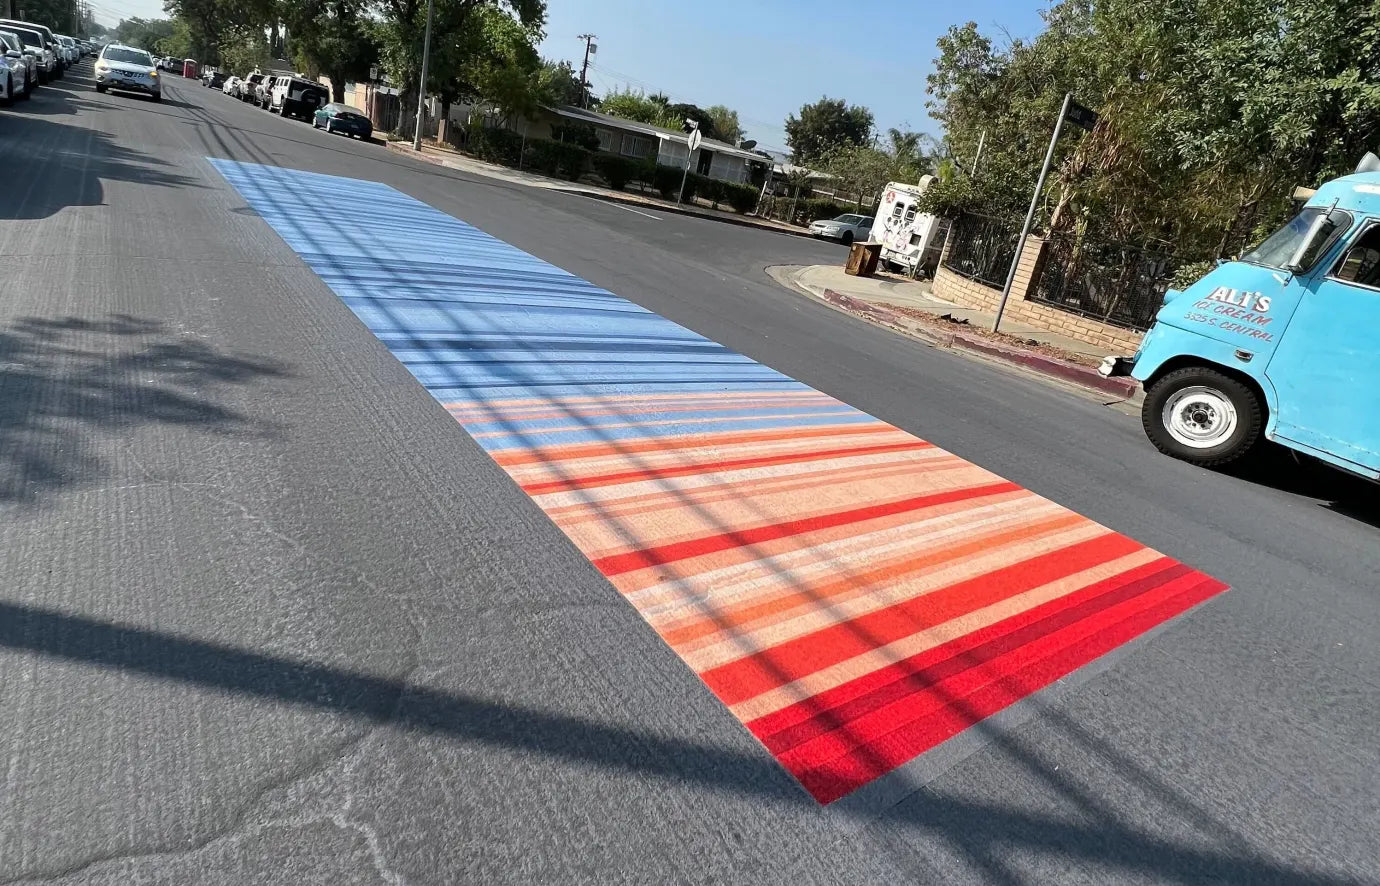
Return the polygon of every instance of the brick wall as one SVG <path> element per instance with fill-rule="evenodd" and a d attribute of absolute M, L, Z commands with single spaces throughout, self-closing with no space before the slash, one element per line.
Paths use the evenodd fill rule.
<path fill-rule="evenodd" d="M 1003 318 L 1072 337 L 1107 349 L 1109 353 L 1133 353 L 1138 347 L 1143 334 L 1026 299 L 1026 295 L 1037 276 L 1044 253 L 1044 239 L 1032 236 L 1028 241 L 1018 263 L 1010 297 Z M 1002 291 L 948 270 L 944 265 L 950 244 L 946 242 L 933 283 L 933 291 L 936 296 L 963 306 L 995 313 Z"/>

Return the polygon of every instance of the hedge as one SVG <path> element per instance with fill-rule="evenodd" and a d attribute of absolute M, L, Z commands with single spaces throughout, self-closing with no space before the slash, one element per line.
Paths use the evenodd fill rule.
<path fill-rule="evenodd" d="M 612 189 L 621 191 L 630 181 L 646 181 L 654 184 L 654 170 L 648 161 L 633 159 L 609 153 L 594 153 L 591 159 L 593 170 L 603 177 Z"/>
<path fill-rule="evenodd" d="M 588 149 L 576 144 L 546 140 L 533 140 L 528 142 L 524 159 L 525 164 L 550 176 L 559 176 L 572 181 L 578 180 L 590 166 L 591 153 Z"/>
<path fill-rule="evenodd" d="M 757 206 L 760 194 L 759 189 L 749 184 L 723 183 L 724 193 L 724 198 L 731 208 L 742 215 L 753 211 Z"/>
<path fill-rule="evenodd" d="M 523 139 L 521 135 L 505 129 L 476 126 L 469 127 L 468 136 L 468 148 L 470 153 L 482 160 L 508 166 L 517 166 L 522 149 Z"/>

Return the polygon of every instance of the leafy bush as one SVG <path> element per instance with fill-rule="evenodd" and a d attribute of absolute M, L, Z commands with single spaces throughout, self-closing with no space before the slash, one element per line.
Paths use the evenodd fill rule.
<path fill-rule="evenodd" d="M 622 191 L 629 181 L 640 180 L 647 174 L 646 163 L 617 155 L 603 152 L 594 154 L 591 158 L 592 167 L 608 184 L 612 189 Z"/>
<path fill-rule="evenodd" d="M 552 140 L 577 145 L 592 151 L 597 151 L 601 145 L 595 129 L 592 125 L 579 123 L 560 123 L 551 125 Z"/>
<path fill-rule="evenodd" d="M 550 176 L 559 176 L 572 181 L 578 180 L 588 168 L 591 152 L 587 149 L 575 144 L 545 140 L 528 141 L 524 162 L 528 166 Z"/>
<path fill-rule="evenodd" d="M 759 189 L 749 184 L 743 184 L 723 183 L 724 198 L 733 210 L 741 214 L 746 214 L 756 208 L 759 197 Z"/>
<path fill-rule="evenodd" d="M 470 153 L 482 160 L 508 166 L 517 166 L 521 155 L 523 139 L 521 135 L 505 129 L 491 128 L 476 125 L 470 127 L 468 135 L 468 146 Z"/>
<path fill-rule="evenodd" d="M 677 167 L 662 165 L 657 165 L 654 170 L 651 183 L 663 199 L 675 199 L 682 180 L 682 170 Z"/>
<path fill-rule="evenodd" d="M 1217 266 L 1215 261 L 1201 261 L 1188 263 L 1179 266 L 1174 272 L 1170 282 L 1172 288 L 1182 291 L 1212 270 Z"/>
<path fill-rule="evenodd" d="M 829 198 L 811 198 L 804 200 L 800 200 L 797 209 L 797 216 L 802 222 L 807 224 L 815 220 L 834 218 L 843 214 L 854 212 L 854 207 L 840 204 Z"/>
<path fill-rule="evenodd" d="M 699 179 L 696 186 L 697 195 L 710 202 L 713 208 L 718 208 L 718 203 L 724 198 L 724 182 L 710 178 L 696 175 L 695 178 Z"/>

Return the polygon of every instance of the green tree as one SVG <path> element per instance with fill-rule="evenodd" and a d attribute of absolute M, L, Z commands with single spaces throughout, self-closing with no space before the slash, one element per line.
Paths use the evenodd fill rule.
<path fill-rule="evenodd" d="M 174 24 L 171 19 L 148 20 L 136 17 L 121 20 L 111 34 L 112 41 L 144 49 L 151 52 L 156 52 L 159 43 L 173 34 Z"/>
<path fill-rule="evenodd" d="M 330 81 L 333 101 L 344 102 L 344 86 L 347 81 L 365 78 L 378 56 L 378 46 L 370 29 L 365 26 L 367 11 L 365 0 L 283 0 L 279 7 L 282 20 L 286 27 L 291 56 L 299 69 L 314 76 L 325 75 Z"/>
<path fill-rule="evenodd" d="M 546 13 L 545 0 L 436 0 L 427 90 L 447 102 L 482 90 L 476 81 L 492 64 L 495 57 L 511 51 L 514 34 L 523 33 L 530 50 L 539 40 Z M 381 0 L 374 10 L 374 34 L 380 45 L 380 60 L 386 72 L 402 91 L 403 107 L 416 107 L 426 15 L 425 0 Z M 406 130 L 409 125 L 406 114 L 400 116 L 399 132 Z"/>
<path fill-rule="evenodd" d="M 786 140 L 791 149 L 793 162 L 805 164 L 817 162 L 831 151 L 848 144 L 863 145 L 871 139 L 874 115 L 867 108 L 859 105 L 849 106 L 844 100 L 825 98 L 802 107 L 799 116 L 790 115 L 785 122 Z"/>
<path fill-rule="evenodd" d="M 541 103 L 549 106 L 566 105 L 579 106 L 582 94 L 579 79 L 570 63 L 565 61 L 555 62 L 543 60 L 536 74 L 535 92 Z"/>
<path fill-rule="evenodd" d="M 717 138 L 728 143 L 736 145 L 744 139 L 745 133 L 739 122 L 738 112 L 723 105 L 714 105 L 704 109 L 705 114 L 710 118 Z"/>
<path fill-rule="evenodd" d="M 611 92 L 603 97 L 600 104 L 600 111 L 613 116 L 638 122 L 670 128 L 680 128 L 680 119 L 672 114 L 666 102 L 654 100 L 665 96 L 648 96 L 641 92 L 626 88 L 620 91 Z"/>
<path fill-rule="evenodd" d="M 982 132 L 988 136 L 977 178 L 948 189 L 954 207 L 970 206 L 980 211 L 1018 213 L 1027 201 L 1065 91 L 1101 113 L 1099 124 L 1090 135 L 1072 129 L 1057 147 L 1054 171 L 1040 205 L 1040 221 L 1047 228 L 1142 244 L 1174 243 L 1182 254 L 1206 256 L 1235 249 L 1233 232 L 1273 223 L 1295 185 L 1313 185 L 1347 170 L 1380 138 L 1380 6 L 1356 2 L 1315 3 L 1302 0 L 1063 0 L 1045 12 L 1046 29 L 1037 38 L 1000 50 L 972 24 L 954 28 L 939 41 L 935 72 L 930 78 L 931 112 L 943 126 L 951 155 L 971 160 Z"/>

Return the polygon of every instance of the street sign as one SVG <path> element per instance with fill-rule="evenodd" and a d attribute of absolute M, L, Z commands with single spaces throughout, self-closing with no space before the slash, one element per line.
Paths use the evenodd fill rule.
<path fill-rule="evenodd" d="M 702 134 L 697 128 L 688 135 L 688 147 L 690 152 L 693 152 L 700 147 L 702 140 Z"/>
<path fill-rule="evenodd" d="M 1070 101 L 1065 117 L 1069 122 L 1090 132 L 1094 129 L 1098 119 L 1098 114 L 1090 109 L 1074 101 Z"/>

